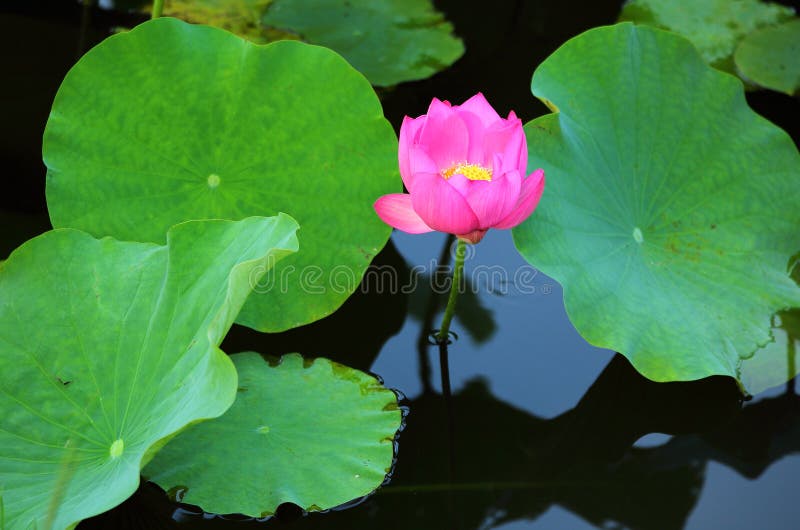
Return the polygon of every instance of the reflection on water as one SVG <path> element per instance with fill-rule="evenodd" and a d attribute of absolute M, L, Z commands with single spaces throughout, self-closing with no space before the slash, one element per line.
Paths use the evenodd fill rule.
<path fill-rule="evenodd" d="M 495 393 L 521 372 L 533 381 L 536 362 L 544 362 L 544 378 L 575 359 L 564 350 L 547 349 L 527 337 L 538 334 L 535 321 L 526 327 L 510 325 L 508 316 L 535 304 L 560 304 L 560 298 L 536 297 L 521 305 L 513 294 L 498 296 L 482 292 L 477 294 L 498 331 L 488 342 L 463 338 L 452 346 L 454 441 L 448 442 L 446 404 L 437 390 L 433 346 L 424 346 L 427 326 L 406 316 L 402 332 L 383 343 L 397 328 L 396 308 L 409 302 L 403 294 L 358 294 L 337 317 L 339 325 L 314 324 L 316 344 L 331 344 L 340 363 L 348 361 L 348 351 L 340 346 L 342 327 L 353 321 L 383 337 L 374 352 L 380 354 L 370 366 L 405 392 L 411 386 L 408 424 L 400 439 L 400 455 L 391 483 L 356 507 L 330 514 L 313 514 L 292 520 L 245 521 L 202 515 L 190 507 L 173 514 L 155 486 L 146 486 L 126 505 L 129 512 L 161 514 L 160 523 L 189 528 L 227 528 L 292 526 L 298 528 L 422 528 L 481 529 L 578 528 L 583 527 L 663 529 L 692 528 L 736 510 L 733 500 L 704 507 L 703 498 L 741 499 L 751 511 L 759 512 L 759 496 L 743 496 L 750 481 L 758 483 L 770 467 L 792 476 L 800 467 L 800 458 L 783 458 L 800 452 L 800 402 L 791 385 L 745 404 L 734 380 L 722 376 L 689 383 L 656 384 L 640 376 L 621 355 L 613 356 L 597 375 L 594 361 L 607 362 L 606 352 L 583 345 L 584 364 L 568 367 L 575 377 L 560 382 L 567 391 L 548 395 L 549 406 L 536 403 L 534 388 L 522 386 L 502 400 Z M 507 234 L 499 233 L 484 240 L 486 257 L 509 268 L 518 263 Z M 423 253 L 448 244 L 446 237 L 416 238 L 396 234 L 394 241 L 404 255 Z M 426 320 L 435 322 L 440 310 L 439 298 L 427 288 L 414 294 Z M 791 504 L 773 512 L 768 528 L 791 528 L 798 513 Z M 551 320 L 545 323 L 555 344 L 571 342 L 575 333 L 562 314 L 558 329 Z M 394 243 L 376 261 L 406 270 Z M 475 356 L 490 377 L 477 377 L 461 365 Z M 591 380 L 574 405 L 568 404 L 574 380 Z M 650 433 L 666 433 L 657 444 L 637 444 Z M 766 499 L 784 495 L 783 485 L 770 480 L 773 490 Z M 83 522 L 80 528 L 102 528 L 106 519 Z M 400 349 L 403 358 L 384 359 L 385 351 Z M 447 252 L 433 251 L 440 265 L 447 266 Z M 286 338 L 280 335 L 261 340 L 260 348 L 271 348 L 270 340 Z M 562 411 L 556 414 L 536 414 L 539 408 Z M 507 352 L 498 351 L 496 340 L 503 338 Z M 478 250 L 473 267 L 485 259 Z M 380 327 L 384 319 L 395 324 Z"/>
<path fill-rule="evenodd" d="M 607 528 L 684 528 L 706 486 L 706 470 L 715 461 L 754 481 L 773 465 L 787 465 L 783 457 L 800 451 L 800 398 L 791 392 L 743 406 L 735 382 L 721 377 L 690 383 L 657 384 L 640 377 L 624 358 L 616 355 L 574 408 L 552 419 L 543 419 L 495 398 L 481 378 L 470 381 L 453 397 L 456 438 L 452 448 L 444 434 L 445 412 L 442 396 L 430 391 L 410 400 L 411 416 L 401 439 L 400 457 L 392 483 L 358 507 L 332 514 L 313 514 L 293 522 L 295 528 L 439 528 L 476 529 L 501 527 L 509 521 L 531 521 L 547 513 L 550 520 L 559 514 L 552 509 L 558 506 L 592 525 Z M 168 504 L 152 487 L 142 487 L 136 498 L 126 503 L 129 513 L 160 515 L 159 521 L 170 524 Z M 257 524 L 191 515 L 183 511 L 181 526 L 196 528 L 238 528 Z M 673 434 L 668 443 L 650 448 L 632 447 L 635 441 L 651 431 Z M 103 518 L 81 524 L 81 528 L 100 528 L 110 520 Z M 793 521 L 773 519 L 771 528 L 790 528 Z M 455 466 L 452 482 L 448 479 L 451 450 Z M 265 526 L 282 526 L 283 522 L 270 519 Z"/>
<path fill-rule="evenodd" d="M 508 401 L 498 398 L 492 389 L 503 384 L 504 376 L 484 378 L 454 374 L 454 443 L 448 443 L 446 409 L 436 381 L 422 382 L 407 404 L 411 411 L 406 430 L 401 434 L 399 459 L 391 484 L 356 507 L 330 514 L 312 514 L 289 523 L 275 519 L 263 522 L 235 520 L 198 514 L 190 507 L 174 515 L 155 486 L 144 486 L 121 512 L 160 514 L 159 524 L 176 524 L 178 528 L 229 528 L 290 526 L 297 528 L 418 528 L 481 529 L 578 528 L 582 527 L 665 529 L 691 528 L 729 513 L 737 502 L 749 503 L 748 511 L 758 511 L 758 497 L 742 497 L 736 486 L 759 481 L 771 466 L 793 475 L 800 466 L 800 458 L 783 458 L 800 452 L 800 400 L 791 386 L 745 404 L 733 379 L 717 377 L 690 383 L 654 384 L 641 376 L 618 354 L 605 366 L 574 405 L 548 419 L 529 410 L 531 397 Z M 526 329 L 508 328 L 500 319 L 497 334 L 516 337 L 513 366 L 504 366 L 504 373 L 530 370 L 528 359 L 543 358 L 555 366 L 562 362 L 561 352 L 545 350 L 525 340 Z M 415 340 L 405 331 L 390 341 L 402 336 L 406 364 L 383 363 L 382 375 L 393 381 L 431 377 L 413 361 Z M 389 307 L 399 299 L 362 296 L 351 307 L 371 306 L 356 313 L 366 327 L 379 324 L 382 307 Z M 480 352 L 488 365 L 496 352 L 477 341 L 460 340 L 452 348 L 452 363 L 456 369 L 465 356 Z M 791 528 L 797 514 L 791 505 L 772 515 L 767 528 Z M 503 316 L 514 299 L 480 295 L 494 316 Z M 339 341 L 336 327 L 319 325 L 315 335 L 321 343 Z M 642 448 L 638 442 L 650 433 L 668 433 L 669 439 Z M 717 497 L 717 491 L 730 501 L 703 509 L 702 498 Z M 101 528 L 110 523 L 104 517 L 83 523 L 80 528 Z M 384 264 L 396 260 L 397 250 L 391 245 L 379 259 Z M 423 337 L 424 327 L 407 318 L 405 323 Z M 771 497 L 785 495 L 780 484 L 772 482 Z M 511 258 L 500 253 L 493 256 L 507 266 Z M 398 237 L 401 249 L 416 240 Z M 557 334 L 569 335 L 565 321 Z M 346 351 L 336 358 L 346 362 Z M 587 370 L 573 366 L 575 374 Z"/>

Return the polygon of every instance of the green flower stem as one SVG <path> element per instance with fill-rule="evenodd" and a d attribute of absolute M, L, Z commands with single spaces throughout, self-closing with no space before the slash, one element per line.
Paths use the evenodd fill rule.
<path fill-rule="evenodd" d="M 792 333 L 787 333 L 788 339 L 787 347 L 788 361 L 788 371 L 787 375 L 788 381 L 786 385 L 786 395 L 794 395 L 796 386 L 795 379 L 796 368 L 795 361 L 796 349 L 795 340 L 796 340 Z"/>
<path fill-rule="evenodd" d="M 153 0 L 151 15 L 151 19 L 155 19 L 162 16 L 163 8 L 163 4 L 164 0 Z"/>
<path fill-rule="evenodd" d="M 447 305 L 437 337 L 437 342 L 446 344 L 449 338 L 449 330 L 451 322 L 455 312 L 457 297 L 460 288 L 464 262 L 466 251 L 466 242 L 458 238 L 452 283 Z"/>
<path fill-rule="evenodd" d="M 436 338 L 438 343 L 442 391 L 443 399 L 444 397 L 447 420 L 449 448 L 448 455 L 449 470 L 448 481 L 452 485 L 455 474 L 455 419 L 450 381 L 448 356 L 449 330 L 451 322 L 455 312 L 457 297 L 461 287 L 466 250 L 466 241 L 458 239 L 456 251 L 453 276 L 447 304 L 440 329 Z M 451 504 L 451 498 L 447 504 Z"/>
<path fill-rule="evenodd" d="M 420 333 L 417 340 L 417 347 L 419 370 L 419 375 L 424 394 L 428 395 L 433 392 L 433 387 L 431 381 L 432 370 L 428 353 L 428 346 L 430 345 L 431 331 L 434 326 L 434 321 L 438 312 L 441 300 L 437 293 L 432 292 L 428 300 L 424 316 L 423 324 L 420 329 Z M 450 251 L 455 238 L 453 234 L 448 234 L 443 244 L 437 264 L 438 264 L 437 271 L 441 267 L 447 267 L 450 263 L 452 257 Z M 438 333 L 436 336 L 438 342 Z"/>

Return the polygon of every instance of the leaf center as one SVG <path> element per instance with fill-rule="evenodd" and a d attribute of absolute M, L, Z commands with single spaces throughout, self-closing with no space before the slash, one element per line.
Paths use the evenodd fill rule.
<path fill-rule="evenodd" d="M 639 227 L 635 227 L 633 231 L 633 238 L 638 244 L 642 244 L 644 240 L 642 232 L 640 228 Z"/>
<path fill-rule="evenodd" d="M 121 438 L 114 441 L 110 446 L 109 453 L 112 459 L 119 458 L 122 454 L 124 450 L 124 442 Z"/>

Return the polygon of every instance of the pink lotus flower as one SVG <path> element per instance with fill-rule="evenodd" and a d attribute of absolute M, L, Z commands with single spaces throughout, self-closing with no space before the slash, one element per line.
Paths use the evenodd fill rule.
<path fill-rule="evenodd" d="M 507 229 L 518 225 L 532 213 L 538 203 L 544 188 L 544 172 L 540 168 L 525 178 L 528 157 L 526 140 L 521 122 L 512 111 L 506 120 L 501 118 L 479 92 L 461 105 L 454 106 L 434 98 L 426 114 L 415 119 L 405 117 L 400 130 L 399 147 L 399 161 L 400 173 L 408 193 L 384 195 L 375 202 L 374 207 L 379 217 L 394 228 L 413 234 L 435 231 L 451 233 L 471 243 L 478 243 L 489 228 Z"/>

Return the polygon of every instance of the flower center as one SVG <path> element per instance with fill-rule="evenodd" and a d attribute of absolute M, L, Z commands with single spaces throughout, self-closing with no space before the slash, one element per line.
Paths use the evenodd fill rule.
<path fill-rule="evenodd" d="M 448 179 L 454 174 L 462 174 L 468 179 L 474 181 L 476 180 L 491 181 L 492 177 L 492 170 L 475 164 L 463 163 L 459 163 L 454 165 L 442 172 L 443 178 Z"/>

